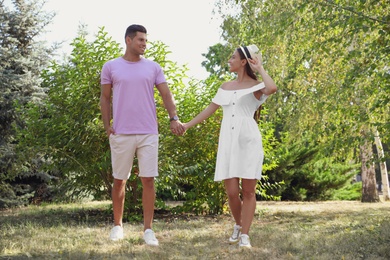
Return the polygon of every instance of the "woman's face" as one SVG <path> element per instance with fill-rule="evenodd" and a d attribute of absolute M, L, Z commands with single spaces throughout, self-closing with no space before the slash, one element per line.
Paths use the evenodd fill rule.
<path fill-rule="evenodd" d="M 239 50 L 235 50 L 235 51 L 231 57 L 228 61 L 229 69 L 230 72 L 237 72 L 237 71 L 245 66 L 245 61 L 241 59 L 240 55 L 238 51 Z"/>

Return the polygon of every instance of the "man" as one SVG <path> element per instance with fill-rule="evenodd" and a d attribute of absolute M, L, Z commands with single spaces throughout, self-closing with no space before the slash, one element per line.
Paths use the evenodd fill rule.
<path fill-rule="evenodd" d="M 139 175 L 143 188 L 142 199 L 144 223 L 144 239 L 146 244 L 157 246 L 158 242 L 152 229 L 152 223 L 154 214 L 155 194 L 154 179 L 158 174 L 158 129 L 156 109 L 154 97 L 154 86 L 159 92 L 170 119 L 170 126 L 172 133 L 180 135 L 185 131 L 178 118 L 175 104 L 172 94 L 169 89 L 163 72 L 159 64 L 143 57 L 146 48 L 147 38 L 146 28 L 141 25 L 132 24 L 127 29 L 125 35 L 126 50 L 123 56 L 109 61 L 104 64 L 101 75 L 101 95 L 100 100 L 101 110 L 104 127 L 109 138 L 114 181 L 113 185 L 112 194 L 114 225 L 110 233 L 110 239 L 115 241 L 124 238 L 122 224 L 125 196 L 125 185 L 130 175 L 135 153 L 137 155 L 139 166 Z M 111 126 L 111 95 L 112 93 L 113 126 Z"/>

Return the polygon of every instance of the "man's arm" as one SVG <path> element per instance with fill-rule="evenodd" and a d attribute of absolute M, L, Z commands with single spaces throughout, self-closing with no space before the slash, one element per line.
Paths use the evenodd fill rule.
<path fill-rule="evenodd" d="M 172 118 L 177 115 L 176 105 L 172 94 L 166 82 L 156 85 L 156 87 L 158 90 L 162 98 L 165 107 L 169 115 L 169 118 Z M 184 133 L 184 128 L 179 120 L 172 120 L 170 124 L 171 131 L 175 134 L 179 134 L 180 135 Z"/>
<path fill-rule="evenodd" d="M 176 106 L 174 100 L 173 96 L 171 92 L 168 87 L 167 83 L 162 83 L 156 86 L 161 96 L 165 107 L 169 115 L 169 118 L 171 118 L 176 115 L 177 116 Z"/>
<path fill-rule="evenodd" d="M 111 93 L 112 85 L 110 84 L 102 84 L 101 87 L 100 106 L 104 127 L 108 137 L 112 132 L 114 135 L 114 131 L 112 128 L 110 124 L 111 120 Z"/>

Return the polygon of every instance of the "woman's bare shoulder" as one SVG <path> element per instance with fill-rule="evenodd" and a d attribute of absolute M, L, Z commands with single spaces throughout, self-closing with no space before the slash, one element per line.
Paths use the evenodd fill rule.
<path fill-rule="evenodd" d="M 220 87 L 221 89 L 228 90 L 233 88 L 234 84 L 235 81 L 226 81 L 228 82 L 224 82 Z"/>

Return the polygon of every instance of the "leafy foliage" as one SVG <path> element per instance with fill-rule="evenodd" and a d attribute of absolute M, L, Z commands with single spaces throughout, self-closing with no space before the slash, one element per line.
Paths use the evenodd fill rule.
<path fill-rule="evenodd" d="M 354 182 L 348 185 L 347 185 L 341 189 L 335 191 L 331 198 L 334 200 L 361 200 L 362 194 L 362 182 Z"/>
<path fill-rule="evenodd" d="M 313 157 L 313 161 L 326 157 L 336 164 L 353 165 L 361 160 L 356 153 L 368 139 L 372 144 L 375 128 L 379 129 L 383 142 L 389 142 L 389 105 L 386 105 L 389 98 L 389 49 L 390 9 L 386 1 L 287 1 L 228 0 L 219 2 L 219 7 L 224 18 L 222 28 L 224 32 L 223 36 L 228 45 L 256 43 L 263 51 L 265 67 L 274 78 L 280 90 L 267 104 L 270 111 L 270 120 L 278 126 L 276 135 L 283 136 L 288 132 L 287 139 L 282 140 L 293 147 L 305 140 L 312 144 L 318 144 L 321 148 L 318 156 Z M 363 136 L 360 131 L 366 126 L 370 127 L 368 133 Z M 342 170 L 333 174 L 343 174 Z"/>
<path fill-rule="evenodd" d="M 46 160 L 46 170 L 56 171 L 60 173 L 58 187 L 70 197 L 74 197 L 92 195 L 96 198 L 106 197 L 110 191 L 110 158 L 108 142 L 102 127 L 99 104 L 100 90 L 100 72 L 104 62 L 119 55 L 120 51 L 119 44 L 108 38 L 103 28 L 97 34 L 95 41 L 87 42 L 85 33 L 81 32 L 72 44 L 74 48 L 71 54 L 70 59 L 62 64 L 53 61 L 49 68 L 42 75 L 42 86 L 48 90 L 47 97 L 42 104 L 31 104 L 29 109 L 25 114 L 25 119 L 28 127 L 20 133 L 21 142 L 21 148 L 31 147 L 30 154 L 38 153 Z"/>
<path fill-rule="evenodd" d="M 51 22 L 53 14 L 42 12 L 43 1 L 34 1 L 14 0 L 12 9 L 6 7 L 3 1 L 0 2 L 0 88 L 2 92 L 0 99 L 0 188 L 2 195 L 0 201 L 0 207 L 4 207 L 27 204 L 36 192 L 36 188 L 46 185 L 45 179 L 40 176 L 40 172 L 33 169 L 29 171 L 19 170 L 16 162 L 19 155 L 15 150 L 17 143 L 15 128 L 24 128 L 25 122 L 18 112 L 17 107 L 24 109 L 28 102 L 39 103 L 44 95 L 44 90 L 40 85 L 40 73 L 48 65 L 50 56 L 56 48 L 45 47 L 45 42 L 41 42 L 37 39 L 44 31 L 44 27 Z M 36 159 L 36 164 L 41 164 Z"/>
<path fill-rule="evenodd" d="M 161 166 L 162 175 L 158 180 L 159 183 L 165 183 L 162 189 L 168 191 L 172 194 L 172 198 L 177 199 L 185 200 L 184 206 L 176 210 L 197 213 L 218 213 L 222 211 L 225 200 L 223 186 L 219 183 L 213 181 L 218 140 L 219 132 L 219 125 L 221 118 L 221 111 L 217 111 L 214 115 L 203 123 L 190 130 L 182 137 L 173 136 L 169 131 L 168 120 L 162 120 L 161 136 L 161 140 L 172 140 L 163 144 L 160 148 L 160 157 L 164 163 Z M 194 117 L 210 103 L 219 86 L 219 80 L 210 78 L 203 83 L 194 81 L 190 81 L 188 85 L 180 90 L 180 93 L 173 91 L 178 104 L 178 109 L 181 121 L 186 122 Z M 165 176 L 164 172 L 172 172 Z M 161 156 L 165 156 L 165 161 Z"/>
<path fill-rule="evenodd" d="M 226 74 L 229 70 L 228 68 L 227 57 L 230 57 L 233 52 L 230 48 L 225 48 L 227 47 L 219 43 L 212 46 L 210 46 L 207 53 L 202 55 L 206 58 L 206 59 L 207 60 L 202 62 L 202 66 L 205 67 L 206 71 L 210 73 L 212 75 L 222 75 Z"/>

